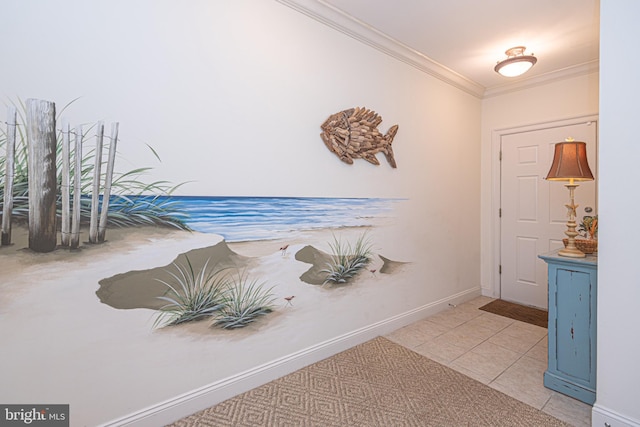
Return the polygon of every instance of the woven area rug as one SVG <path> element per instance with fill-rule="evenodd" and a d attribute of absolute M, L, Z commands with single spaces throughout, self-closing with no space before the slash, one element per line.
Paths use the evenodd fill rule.
<path fill-rule="evenodd" d="M 172 427 L 211 426 L 341 426 L 523 426 L 569 426 L 563 422 L 481 383 L 382 337 L 374 339 L 285 376 L 174 423 Z"/>
<path fill-rule="evenodd" d="M 548 327 L 548 313 L 547 311 L 510 302 L 498 299 L 497 299 L 479 308 L 481 310 L 489 312 L 506 317 L 546 328 Z"/>

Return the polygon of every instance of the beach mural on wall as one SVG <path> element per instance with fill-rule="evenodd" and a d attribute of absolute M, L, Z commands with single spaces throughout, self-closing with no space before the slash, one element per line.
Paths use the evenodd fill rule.
<path fill-rule="evenodd" d="M 67 129 L 55 131 L 53 152 L 61 153 L 56 182 L 56 223 L 58 228 L 54 246 L 42 252 L 56 252 L 55 258 L 70 262 L 84 249 L 99 249 L 101 243 L 109 242 L 108 230 L 119 230 L 120 234 L 146 227 L 181 230 L 185 232 L 220 236 L 217 243 L 177 254 L 173 262 L 141 270 L 119 271 L 98 281 L 95 293 L 101 303 L 116 309 L 149 309 L 155 312 L 154 328 L 204 320 L 225 329 L 243 328 L 280 308 L 291 307 L 304 296 L 305 288 L 319 287 L 325 292 L 348 286 L 361 278 L 394 273 L 406 263 L 386 258 L 371 237 L 370 231 L 392 220 L 395 207 L 402 199 L 377 198 L 176 196 L 170 193 L 177 187 L 163 181 L 148 184 L 143 181 L 144 167 L 113 175 L 113 165 L 116 137 L 107 138 L 108 160 L 103 160 L 101 134 L 96 135 L 96 147 L 82 155 L 82 128 L 76 128 L 74 149 L 69 147 L 72 132 Z M 19 250 L 22 258 L 28 257 L 34 232 L 29 217 L 35 216 L 29 201 L 29 178 L 26 174 L 28 160 L 33 158 L 26 146 L 26 136 L 20 131 L 18 141 L 11 141 L 14 128 L 20 126 L 14 122 L 0 138 L 1 163 L 4 180 L 0 185 L 3 207 L 3 244 L 0 248 L 0 255 L 10 255 Z M 331 239 L 321 248 L 309 243 L 307 236 L 317 230 L 331 230 Z M 301 271 L 298 283 L 280 284 L 281 271 L 287 264 Z M 392 136 L 384 138 L 387 159 L 396 167 L 390 145 L 397 129 L 394 125 Z M 257 242 L 264 248 L 261 254 L 242 254 L 247 244 Z M 71 170 L 75 156 L 77 170 L 82 171 L 74 188 L 70 192 L 69 187 L 77 175 Z M 7 218 L 15 218 L 18 231 L 11 242 L 11 222 Z M 362 156 L 371 163 L 380 150 Z M 368 110 L 362 110 L 379 123 L 382 119 Z M 70 246 L 67 239 L 74 234 L 77 244 Z M 71 208 L 64 205 L 63 200 L 72 200 Z M 105 250 L 118 250 L 117 246 L 105 246 Z M 98 215 L 104 220 L 97 229 Z M 43 256 L 34 251 L 40 262 Z M 97 241 L 92 235 L 102 236 Z"/>
<path fill-rule="evenodd" d="M 103 303 L 118 309 L 148 308 L 160 311 L 156 325 L 174 325 L 191 320 L 213 319 L 211 325 L 226 328 L 242 327 L 269 313 L 283 301 L 285 306 L 293 306 L 295 293 L 284 293 L 281 302 L 274 292 L 278 286 L 278 268 L 284 268 L 284 264 L 260 273 L 255 273 L 264 261 L 257 257 L 244 256 L 233 251 L 231 247 L 258 241 L 271 247 L 269 257 L 286 261 L 290 259 L 305 266 L 306 270 L 299 277 L 298 291 L 303 286 L 321 286 L 329 292 L 335 287 L 348 285 L 357 279 L 358 274 L 389 274 L 404 264 L 373 252 L 373 243 L 367 237 L 367 231 L 378 223 L 391 219 L 394 205 L 402 201 L 395 199 L 296 198 L 286 197 L 214 197 L 160 196 L 159 199 L 172 204 L 176 210 L 186 214 L 185 224 L 195 232 L 220 235 L 224 239 L 212 247 L 200 248 L 179 255 L 171 265 L 146 270 L 121 273 L 101 280 L 97 295 Z M 304 243 L 304 234 L 315 230 L 334 230 L 333 240 L 327 243 L 331 250 L 327 252 Z M 341 236 L 341 231 L 347 229 L 361 233 L 349 241 Z"/>
<path fill-rule="evenodd" d="M 56 139 L 61 140 L 64 121 L 69 122 L 71 150 L 80 132 L 87 179 L 83 179 L 78 250 L 61 246 L 61 229 L 56 230 L 56 246 L 48 253 L 28 249 L 28 223 L 17 219 L 29 207 L 15 205 L 10 244 L 0 246 L 0 331 L 3 344 L 0 401 L 9 404 L 36 402 L 71 404 L 72 425 L 133 425 L 138 421 L 160 425 L 170 420 L 150 416 L 194 407 L 208 399 L 210 404 L 270 376 L 281 375 L 380 334 L 388 334 L 479 293 L 481 283 L 479 217 L 476 177 L 480 175 L 478 144 L 480 105 L 475 97 L 363 44 L 278 2 L 246 0 L 230 2 L 164 2 L 156 8 L 145 2 L 40 2 L 36 8 L 10 1 L 11 20 L 0 26 L 5 42 L 0 111 L 0 163 L 6 159 L 7 105 L 29 96 L 56 102 Z M 221 269 L 228 279 L 264 290 L 259 296 L 268 308 L 243 327 L 213 326 L 214 316 L 167 326 L 172 314 L 159 318 L 159 308 L 171 303 L 158 296 L 176 299 L 167 285 L 182 289 L 174 275 L 189 277 L 200 277 Z M 398 124 L 392 145 L 395 169 L 381 151 L 371 157 L 369 147 L 353 146 L 350 165 L 322 140 L 322 125 L 330 116 L 358 107 L 376 111 L 383 120 L 376 127 L 383 138 Z M 105 240 L 89 244 L 94 146 L 98 121 L 105 121 L 102 175 L 107 173 L 112 123 L 120 123 Z M 335 243 L 355 247 L 361 238 L 371 260 L 345 283 L 324 282 Z M 373 128 L 365 126 L 355 139 L 372 137 L 371 150 L 385 145 Z M 453 164 L 461 164 L 464 173 L 442 178 Z M 340 144 L 342 132 L 339 121 L 328 132 Z M 25 132 L 25 121 L 19 117 L 15 133 Z M 214 212 L 228 204 L 238 211 Z M 378 166 L 357 155 L 378 159 Z M 52 21 L 60 30 L 51 38 Z M 0 164 L 0 181 L 4 182 L 5 168 Z M 198 213 L 197 204 L 210 204 Z M 252 218 L 262 207 L 264 215 Z"/>

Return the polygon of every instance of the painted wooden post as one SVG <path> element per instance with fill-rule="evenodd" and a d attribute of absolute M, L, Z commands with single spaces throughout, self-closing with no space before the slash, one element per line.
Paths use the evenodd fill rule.
<path fill-rule="evenodd" d="M 74 176 L 73 199 L 71 231 L 70 249 L 76 249 L 79 247 L 80 233 L 81 194 L 82 155 L 82 126 L 77 126 L 75 130 L 75 141 Z"/>
<path fill-rule="evenodd" d="M 28 99 L 26 103 L 27 115 L 27 124 L 26 128 L 28 155 L 29 222 L 29 249 L 38 252 L 50 252 L 54 250 L 57 242 L 56 229 L 56 198 L 57 194 L 56 181 L 56 158 L 55 103 L 47 101 L 34 99 Z"/>
<path fill-rule="evenodd" d="M 7 110 L 7 132 L 6 147 L 5 170 L 5 180 L 3 200 L 3 210 L 1 239 L 1 245 L 11 245 L 11 231 L 13 203 L 13 185 L 14 179 L 15 157 L 16 120 L 16 110 L 15 106 L 9 106 Z"/>
<path fill-rule="evenodd" d="M 104 126 L 104 124 L 101 120 L 97 125 L 95 155 L 95 160 L 93 173 L 92 198 L 90 218 L 89 239 L 90 243 L 98 243 L 98 217 L 99 213 L 101 172 Z"/>
<path fill-rule="evenodd" d="M 70 128 L 69 123 L 63 121 L 62 130 L 62 160 L 61 183 L 61 222 L 61 246 L 69 246 L 70 232 L 70 159 L 70 143 L 69 138 Z"/>
<path fill-rule="evenodd" d="M 104 242 L 105 238 L 111 189 L 112 179 L 113 175 L 116 151 L 118 134 L 119 123 L 112 123 L 111 136 L 111 140 L 108 159 L 103 198 L 98 231 L 98 242 Z"/>

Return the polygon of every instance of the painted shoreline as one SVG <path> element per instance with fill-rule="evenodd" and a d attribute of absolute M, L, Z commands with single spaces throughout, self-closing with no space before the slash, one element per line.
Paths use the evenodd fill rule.
<path fill-rule="evenodd" d="M 47 274 L 63 278 L 64 274 L 98 265 L 113 267 L 113 273 L 98 280 L 96 294 L 100 302 L 116 309 L 135 309 L 139 308 L 157 310 L 167 303 L 158 297 L 167 295 L 167 283 L 174 282 L 170 272 L 177 273 L 177 266 L 191 265 L 196 273 L 205 268 L 217 271 L 224 270 L 232 275 L 249 272 L 253 275 L 277 280 L 278 271 L 267 271 L 261 267 L 266 259 L 276 260 L 295 259 L 298 269 L 304 272 L 299 277 L 301 284 L 324 285 L 326 275 L 324 271 L 331 261 L 331 244 L 336 238 L 346 243 L 353 243 L 359 236 L 371 234 L 372 227 L 341 227 L 300 232 L 285 238 L 269 240 L 255 240 L 240 242 L 226 242 L 223 237 L 218 235 L 150 226 L 108 229 L 106 242 L 94 245 L 82 239 L 79 249 L 73 250 L 60 246 L 54 251 L 47 253 L 37 253 L 28 249 L 28 228 L 18 227 L 12 231 L 12 245 L 0 247 L 0 264 L 4 285 L 0 284 L 0 303 L 7 302 L 13 292 L 37 285 L 37 281 L 30 281 L 30 286 L 24 283 L 18 288 L 12 289 L 11 282 L 29 276 L 31 270 L 47 269 Z M 115 252 L 125 256 L 141 246 L 152 245 L 159 249 L 159 242 L 183 241 L 187 244 L 182 251 L 176 246 L 172 252 L 168 249 L 156 254 L 152 260 L 157 261 L 155 265 L 145 262 L 125 271 L 116 263 L 111 264 L 108 259 Z M 405 263 L 388 259 L 381 254 L 373 253 L 370 264 L 360 274 L 367 273 L 390 274 L 402 268 Z M 88 231 L 84 230 L 81 236 L 88 236 Z"/>
<path fill-rule="evenodd" d="M 14 245 L 0 248 L 0 318 L 0 338 L 5 349 L 0 374 L 6 387 L 0 388 L 0 401 L 7 403 L 42 402 L 66 402 L 73 408 L 73 425 L 98 425 L 288 355 L 390 316 L 407 306 L 408 279 L 414 264 L 402 264 L 391 274 L 369 271 L 380 269 L 384 262 L 379 257 L 349 285 L 336 287 L 311 285 L 299 279 L 312 265 L 295 259 L 295 254 L 308 245 L 326 253 L 334 235 L 352 242 L 366 229 L 358 227 L 301 232 L 283 239 L 226 244 L 229 250 L 249 261 L 245 264 L 248 274 L 273 287 L 276 307 L 273 312 L 244 328 L 230 331 L 211 326 L 209 320 L 156 329 L 152 327 L 157 311 L 145 308 L 117 309 L 101 302 L 96 294 L 100 281 L 118 274 L 155 269 L 170 265 L 180 253 L 211 248 L 223 242 L 222 236 L 150 227 L 108 230 L 105 244 L 81 246 L 81 250 L 71 253 L 65 248 L 46 254 L 32 253 L 17 237 L 22 230 L 18 227 L 13 229 Z M 366 228 L 375 245 L 385 227 Z M 25 377 L 41 378 L 38 388 L 23 386 Z M 105 395 L 119 385 L 128 389 L 127 393 Z M 367 310 L 352 310 L 366 301 Z M 374 254 L 384 254 L 384 249 L 376 246 Z M 391 286 L 395 290 L 391 299 L 387 291 Z M 284 297 L 296 296 L 288 305 Z M 289 244 L 286 253 L 279 249 Z M 20 238 L 25 243 L 26 232 Z"/>
<path fill-rule="evenodd" d="M 346 286 L 324 283 L 327 275 L 325 271 L 332 261 L 332 255 L 310 245 L 289 240 L 250 241 L 241 243 L 227 243 L 224 239 L 213 246 L 195 249 L 178 255 L 172 264 L 145 270 L 137 270 L 115 275 L 100 281 L 100 287 L 96 293 L 103 303 L 118 309 L 146 308 L 159 310 L 168 303 L 161 298 L 168 295 L 168 284 L 179 290 L 180 285 L 172 274 L 179 276 L 188 266 L 192 267 L 197 276 L 203 268 L 207 271 L 216 271 L 232 279 L 240 276 L 260 264 L 260 255 L 256 255 L 257 245 L 262 249 L 262 256 L 270 256 L 277 250 L 283 259 L 292 256 L 297 261 L 307 265 L 308 270 L 299 277 L 303 284 L 328 286 Z M 404 263 L 390 260 L 379 254 L 373 254 L 371 263 L 377 267 L 363 270 L 371 272 L 378 271 L 382 274 L 390 274 L 399 269 Z M 248 257 L 247 252 L 255 254 Z"/>

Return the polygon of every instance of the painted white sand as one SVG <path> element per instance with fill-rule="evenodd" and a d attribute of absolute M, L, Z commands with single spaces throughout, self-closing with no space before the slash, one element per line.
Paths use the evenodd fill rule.
<path fill-rule="evenodd" d="M 168 265 L 180 254 L 192 249 L 213 246 L 222 240 L 221 236 L 148 228 L 107 232 L 108 243 L 88 247 L 76 253 L 60 250 L 47 254 L 35 254 L 20 248 L 20 244 L 0 249 L 0 338 L 2 345 L 0 401 L 4 403 L 69 403 L 71 407 L 71 426 L 81 426 L 105 423 L 206 385 L 390 317 L 416 305 L 407 277 L 415 264 L 406 264 L 389 274 L 362 272 L 354 283 L 341 287 L 313 286 L 298 279 L 311 265 L 295 260 L 295 253 L 307 244 L 329 253 L 333 234 L 354 243 L 364 229 L 323 230 L 289 236 L 287 240 L 233 243 L 228 246 L 239 254 L 254 258 L 246 272 L 273 287 L 277 303 L 277 310 L 247 328 L 230 331 L 209 327 L 207 321 L 152 330 L 155 311 L 148 309 L 117 310 L 100 302 L 95 293 L 100 280 L 116 274 Z M 375 253 L 395 259 L 377 246 L 385 227 L 369 229 Z M 376 256 L 371 268 L 379 270 L 382 261 Z M 292 306 L 286 304 L 284 297 L 295 295 Z M 278 250 L 285 244 L 290 244 L 285 254 Z"/>

